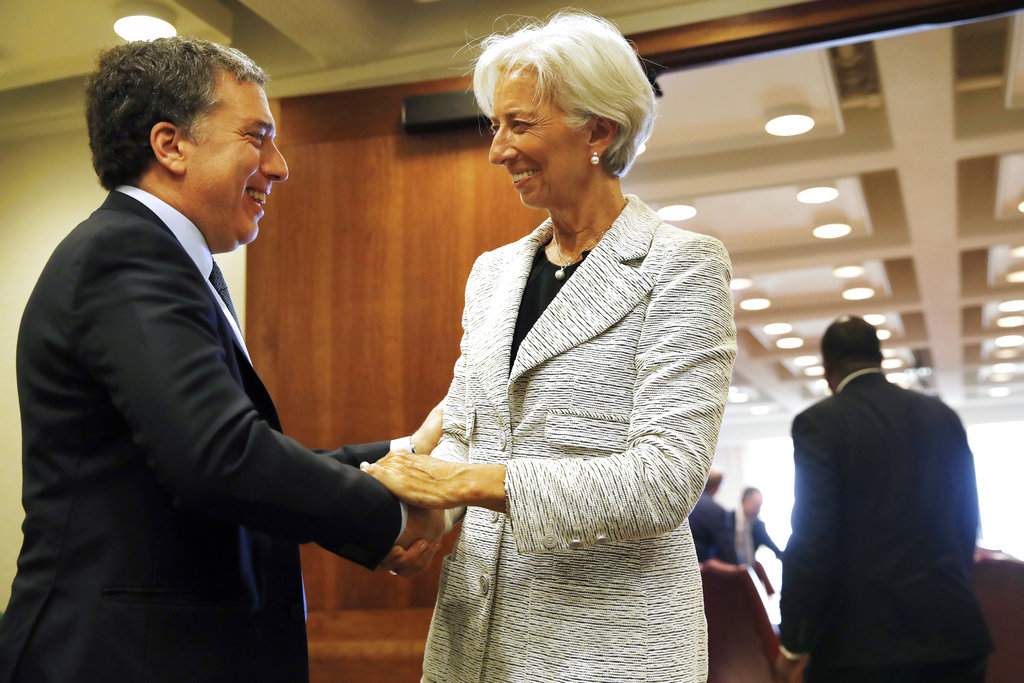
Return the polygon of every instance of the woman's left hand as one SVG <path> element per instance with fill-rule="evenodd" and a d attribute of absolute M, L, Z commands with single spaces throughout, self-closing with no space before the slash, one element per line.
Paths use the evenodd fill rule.
<path fill-rule="evenodd" d="M 363 470 L 380 481 L 398 498 L 408 504 L 426 508 L 448 508 L 457 507 L 464 504 L 456 499 L 456 480 L 460 472 L 461 464 L 438 459 L 428 456 L 399 451 L 392 452 L 374 464 L 365 464 L 361 466 Z"/>

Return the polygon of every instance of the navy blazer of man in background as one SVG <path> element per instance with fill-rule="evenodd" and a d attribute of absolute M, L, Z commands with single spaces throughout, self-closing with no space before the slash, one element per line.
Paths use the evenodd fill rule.
<path fill-rule="evenodd" d="M 727 563 L 736 564 L 737 560 L 734 544 L 734 534 L 731 528 L 729 513 L 713 499 L 720 486 L 723 476 L 720 471 L 712 468 L 703 492 L 688 517 L 688 521 L 693 539 L 698 562 L 704 562 L 709 559 L 715 558 Z"/>
<path fill-rule="evenodd" d="M 782 680 L 800 680 L 784 674 L 798 667 L 800 655 L 810 654 L 805 676 L 807 683 L 857 681 L 982 681 L 991 641 L 972 586 L 971 575 L 979 515 L 973 457 L 958 415 L 937 399 L 890 384 L 880 370 L 881 353 L 875 329 L 861 318 L 842 318 L 830 326 L 821 340 L 827 379 L 835 394 L 799 414 L 792 424 L 796 480 L 791 534 L 783 558 L 780 641 L 784 649 L 776 665 Z"/>
<path fill-rule="evenodd" d="M 37 683 L 91 681 L 108 683 L 293 682 L 308 678 L 303 592 L 297 543 L 311 541 L 370 569 L 391 555 L 401 528 L 402 507 L 383 485 L 357 468 L 361 460 L 375 461 L 389 450 L 386 442 L 325 452 L 312 451 L 282 434 L 274 405 L 248 359 L 215 292 L 169 226 L 142 202 L 113 191 L 101 207 L 66 237 L 48 261 L 27 304 L 18 337 L 17 374 L 22 415 L 25 519 L 24 540 L 10 602 L 0 628 L 0 682 Z M 262 72 L 239 52 L 194 39 L 177 38 L 118 46 L 104 54 L 89 86 L 90 141 L 100 181 L 109 189 L 126 182 L 157 196 L 202 233 L 206 258 L 252 240 L 272 183 L 287 178 L 287 168 L 273 141 L 273 122 L 262 87 Z M 140 141 L 120 139 L 104 119 L 121 115 L 144 127 L 142 168 L 116 171 Z M 211 80 L 213 100 L 183 114 L 178 91 L 153 93 L 161 88 L 202 89 L 202 79 Z M 411 509 L 403 543 L 432 534 L 435 516 Z"/>

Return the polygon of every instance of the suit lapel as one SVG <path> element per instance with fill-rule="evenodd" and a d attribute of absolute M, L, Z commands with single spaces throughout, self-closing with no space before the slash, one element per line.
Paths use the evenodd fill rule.
<path fill-rule="evenodd" d="M 654 231 L 661 220 L 634 197 L 629 197 L 626 207 L 598 245 L 578 268 L 541 315 L 521 344 L 508 381 L 513 382 L 525 372 L 548 359 L 566 351 L 599 334 L 621 319 L 654 287 L 654 276 L 642 269 L 642 261 L 649 250 Z M 521 285 L 515 294 L 514 308 L 517 312 L 523 289 Z"/>

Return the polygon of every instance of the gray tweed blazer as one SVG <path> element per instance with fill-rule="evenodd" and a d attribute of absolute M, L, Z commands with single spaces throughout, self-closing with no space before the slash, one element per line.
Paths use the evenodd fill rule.
<path fill-rule="evenodd" d="M 434 455 L 446 460 L 506 464 L 507 515 L 469 507 L 454 552 L 446 557 L 426 651 L 423 680 L 432 683 L 519 681 L 550 682 L 706 681 L 706 636 L 699 571 L 686 517 L 701 493 L 713 457 L 736 351 L 728 256 L 718 240 L 666 225 L 640 200 L 632 198 L 606 235 L 539 318 L 522 343 L 510 374 L 510 345 L 523 291 L 536 250 L 552 236 L 550 219 L 521 240 L 480 256 L 467 282 L 461 353 L 445 403 L 444 436 Z"/>

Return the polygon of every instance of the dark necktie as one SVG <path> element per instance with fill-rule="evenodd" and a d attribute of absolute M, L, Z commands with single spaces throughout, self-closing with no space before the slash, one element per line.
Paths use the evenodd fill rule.
<path fill-rule="evenodd" d="M 214 260 L 209 279 L 214 288 L 221 298 L 238 325 L 238 319 L 229 293 L 227 284 L 219 267 Z"/>

